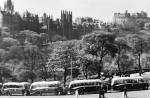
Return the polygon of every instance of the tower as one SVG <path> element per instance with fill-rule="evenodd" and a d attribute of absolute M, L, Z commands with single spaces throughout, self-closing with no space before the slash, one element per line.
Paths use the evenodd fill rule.
<path fill-rule="evenodd" d="M 73 38 L 71 37 L 72 33 L 71 35 L 72 31 L 72 12 L 70 11 L 63 11 L 65 10 L 61 11 L 61 28 L 62 36 L 64 36 L 68 39 L 69 39 Z"/>
<path fill-rule="evenodd" d="M 14 11 L 14 5 L 12 1 L 11 0 L 7 0 L 4 5 L 4 10 L 12 14 Z"/>

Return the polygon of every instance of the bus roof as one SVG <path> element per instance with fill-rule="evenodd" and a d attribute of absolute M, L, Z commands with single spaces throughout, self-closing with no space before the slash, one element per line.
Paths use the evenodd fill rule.
<path fill-rule="evenodd" d="M 58 81 L 37 81 L 39 82 L 34 82 L 30 85 L 34 85 L 45 84 L 60 84 L 62 82 Z"/>
<path fill-rule="evenodd" d="M 83 83 L 96 82 L 103 82 L 99 79 L 90 79 L 88 80 L 75 80 L 70 82 L 69 87 L 73 84 Z"/>
<path fill-rule="evenodd" d="M 22 85 L 22 83 L 18 82 L 8 82 L 6 83 L 2 84 L 4 85 Z"/>
<path fill-rule="evenodd" d="M 126 79 L 135 79 L 144 78 L 140 76 L 136 77 L 116 77 L 111 80 L 115 80 Z"/>
<path fill-rule="evenodd" d="M 143 77 L 139 76 L 135 77 L 118 77 L 112 78 L 112 83 L 110 84 L 114 84 L 114 81 L 119 80 L 132 79 L 143 79 Z"/>
<path fill-rule="evenodd" d="M 28 82 L 20 82 L 20 84 L 31 84 Z"/>

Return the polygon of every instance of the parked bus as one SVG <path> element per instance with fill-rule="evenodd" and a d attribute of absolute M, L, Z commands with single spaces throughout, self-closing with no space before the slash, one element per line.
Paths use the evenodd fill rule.
<path fill-rule="evenodd" d="M 42 81 L 38 82 L 35 82 L 31 84 L 30 89 L 30 95 L 34 95 L 34 96 L 38 95 L 42 96 L 43 95 L 52 95 L 50 94 L 61 95 L 63 92 L 63 88 L 61 86 L 61 82 L 57 81 Z"/>
<path fill-rule="evenodd" d="M 25 82 L 7 82 L 9 83 L 4 83 L 2 87 L 2 94 L 5 95 L 25 95 L 26 91 L 29 90 L 30 84 L 31 83 Z"/>
<path fill-rule="evenodd" d="M 117 78 L 113 78 L 111 82 L 111 86 L 113 90 L 123 91 L 124 86 L 126 86 L 128 90 L 133 90 L 144 89 L 144 90 L 148 89 L 149 85 L 148 81 L 144 78 L 142 77 L 115 77 Z"/>
<path fill-rule="evenodd" d="M 77 89 L 79 94 L 90 93 L 98 93 L 98 92 L 101 86 L 105 91 L 106 93 L 107 91 L 107 86 L 99 79 L 92 79 L 88 80 L 75 80 L 70 82 L 69 87 L 69 94 L 74 94 Z"/>

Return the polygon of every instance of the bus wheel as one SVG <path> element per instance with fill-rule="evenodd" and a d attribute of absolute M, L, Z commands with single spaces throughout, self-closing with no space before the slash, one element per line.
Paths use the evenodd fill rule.
<path fill-rule="evenodd" d="M 6 95 L 11 96 L 11 93 L 9 92 L 6 93 L 8 94 Z"/>
<path fill-rule="evenodd" d="M 40 96 L 42 96 L 42 92 L 40 92 Z"/>
<path fill-rule="evenodd" d="M 56 95 L 60 95 L 60 91 L 59 90 L 56 94 Z"/>

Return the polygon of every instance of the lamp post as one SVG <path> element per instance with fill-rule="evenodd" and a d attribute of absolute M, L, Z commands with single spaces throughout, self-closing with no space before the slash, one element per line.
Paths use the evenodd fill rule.
<path fill-rule="evenodd" d="M 72 56 L 71 59 L 71 82 L 72 80 L 72 75 L 73 77 L 72 68 Z"/>
<path fill-rule="evenodd" d="M 72 61 L 72 57 L 69 55 L 68 57 L 70 61 L 70 80 L 72 81 L 73 74 L 72 70 L 73 71 Z"/>

